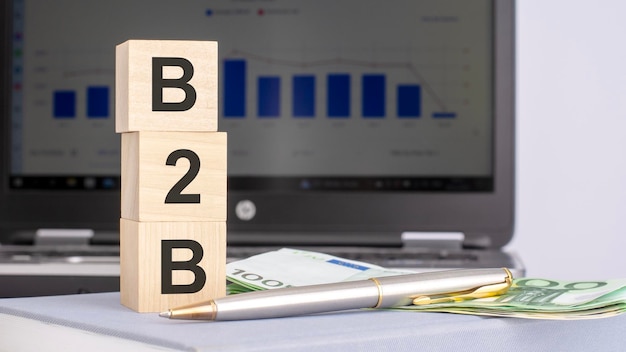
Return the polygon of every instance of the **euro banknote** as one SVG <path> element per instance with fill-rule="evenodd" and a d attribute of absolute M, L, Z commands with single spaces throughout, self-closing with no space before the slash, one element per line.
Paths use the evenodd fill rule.
<path fill-rule="evenodd" d="M 626 280 L 584 281 L 567 281 L 537 278 L 519 278 L 513 280 L 512 286 L 504 293 L 497 296 L 467 300 L 455 300 L 451 297 L 445 302 L 430 304 L 416 304 L 397 308 L 406 310 L 496 316 L 516 317 L 542 319 L 588 319 L 612 316 L 623 313 L 626 309 Z"/>

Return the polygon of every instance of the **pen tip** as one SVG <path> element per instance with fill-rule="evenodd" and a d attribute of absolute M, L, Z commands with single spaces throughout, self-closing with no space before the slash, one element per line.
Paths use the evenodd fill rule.
<path fill-rule="evenodd" d="M 171 317 L 171 311 L 166 311 L 159 313 L 159 315 L 160 317 L 169 318 Z"/>

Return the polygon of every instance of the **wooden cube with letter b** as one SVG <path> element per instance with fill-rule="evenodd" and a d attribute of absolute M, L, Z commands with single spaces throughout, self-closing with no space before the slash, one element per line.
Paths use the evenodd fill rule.
<path fill-rule="evenodd" d="M 120 283 L 122 304 L 139 312 L 159 312 L 172 308 L 208 300 L 225 295 L 225 270 L 226 222 L 139 222 L 121 218 L 120 223 L 120 246 L 121 272 Z"/>
<path fill-rule="evenodd" d="M 116 131 L 122 134 L 120 248 L 121 256 L 120 290 L 122 304 L 139 312 L 158 312 L 174 307 L 225 296 L 227 142 L 226 133 L 217 131 L 217 43 L 196 41 L 160 41 L 130 40 L 116 47 Z"/>
<path fill-rule="evenodd" d="M 211 41 L 130 40 L 116 46 L 116 133 L 136 131 L 217 131 L 218 98 L 218 71 L 217 42 Z"/>

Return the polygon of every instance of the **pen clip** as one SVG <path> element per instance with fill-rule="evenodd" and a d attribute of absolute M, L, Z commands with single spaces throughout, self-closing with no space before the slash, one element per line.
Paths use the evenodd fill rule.
<path fill-rule="evenodd" d="M 443 295 L 429 296 L 424 295 L 413 298 L 413 305 L 424 305 L 440 303 L 448 303 L 459 302 L 472 299 L 491 297 L 505 293 L 510 287 L 512 283 L 512 274 L 508 269 L 503 268 L 507 275 L 503 282 L 484 285 L 477 288 L 464 291 L 447 293 Z"/>

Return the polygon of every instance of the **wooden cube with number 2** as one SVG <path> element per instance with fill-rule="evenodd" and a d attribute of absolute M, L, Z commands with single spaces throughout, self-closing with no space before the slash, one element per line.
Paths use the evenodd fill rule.
<path fill-rule="evenodd" d="M 122 194 L 121 217 L 137 221 L 226 221 L 227 154 L 227 135 L 222 132 L 133 132 L 122 134 Z"/>

